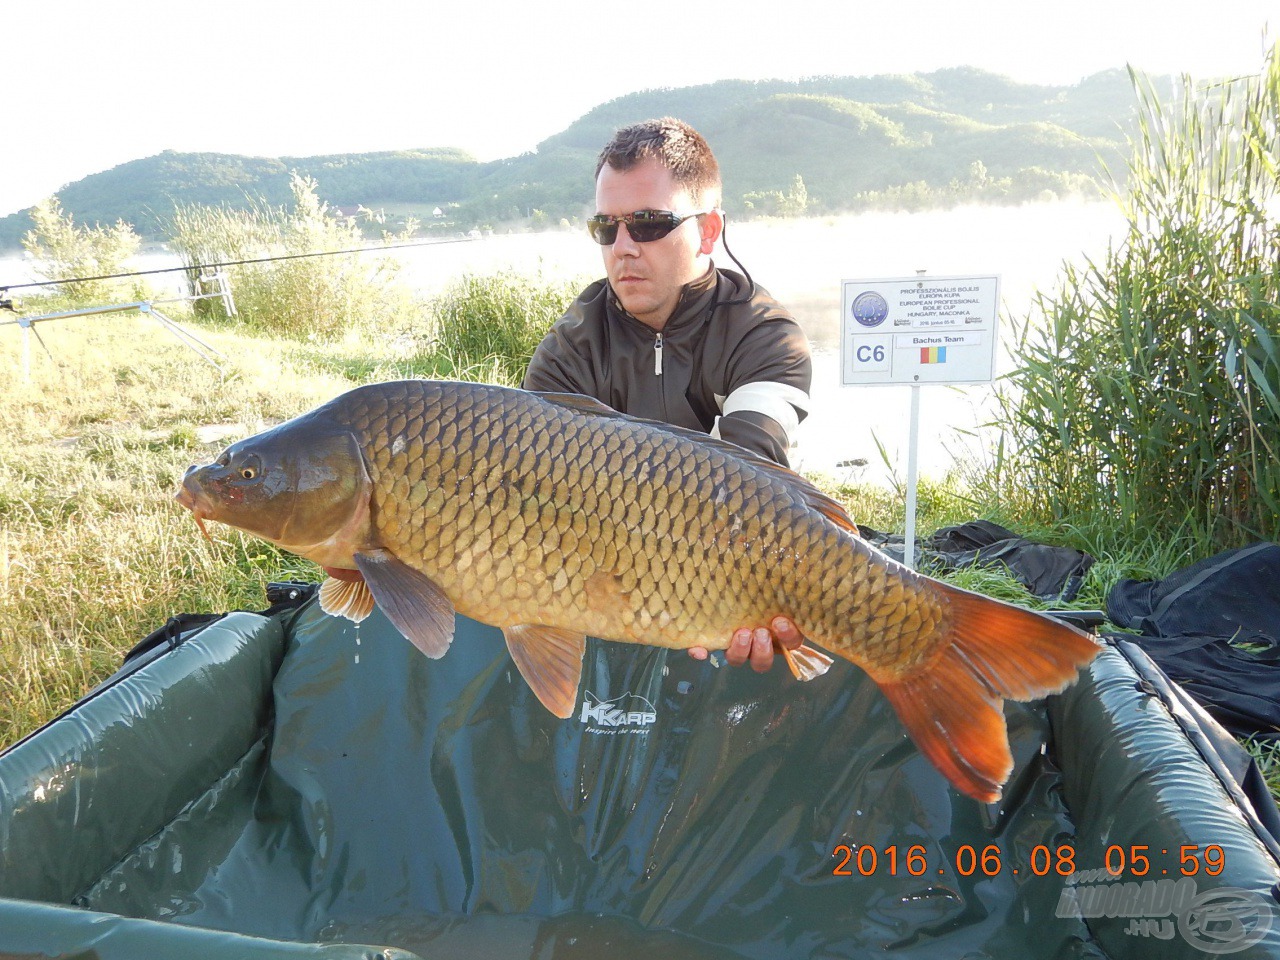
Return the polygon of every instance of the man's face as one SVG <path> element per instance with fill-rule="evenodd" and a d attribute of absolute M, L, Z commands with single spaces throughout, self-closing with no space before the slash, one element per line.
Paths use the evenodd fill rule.
<path fill-rule="evenodd" d="M 720 230 L 720 214 L 714 213 L 685 221 L 663 239 L 636 244 L 626 224 L 619 224 L 615 243 L 602 247 L 603 261 L 610 284 L 625 310 L 644 323 L 659 332 L 675 309 L 682 287 L 706 273 L 709 255 Z M 668 170 L 656 161 L 648 160 L 625 172 L 603 165 L 596 183 L 596 213 L 617 216 L 641 210 L 669 210 L 681 216 L 699 209 L 687 189 L 677 184 Z"/>

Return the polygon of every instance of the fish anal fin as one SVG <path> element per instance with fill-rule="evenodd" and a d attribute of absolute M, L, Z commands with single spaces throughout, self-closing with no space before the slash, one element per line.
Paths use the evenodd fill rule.
<path fill-rule="evenodd" d="M 1013 767 L 1002 706 L 1004 699 L 1026 701 L 1064 690 L 1102 648 L 1085 632 L 1040 614 L 942 584 L 933 584 L 945 595 L 949 635 L 939 654 L 914 673 L 898 678 L 877 678 L 878 683 L 919 748 L 960 791 L 983 802 L 995 802 Z"/>
<path fill-rule="evenodd" d="M 344 617 L 356 623 L 360 623 L 367 618 L 372 611 L 375 603 L 373 594 L 364 580 L 341 579 L 329 577 L 322 584 L 319 591 L 319 601 L 321 609 L 327 614 Z"/>
<path fill-rule="evenodd" d="M 582 669 L 581 665 L 585 647 L 585 634 L 542 625 L 517 625 L 506 627 L 503 631 L 509 649 L 520 673 L 543 705 L 558 718 L 566 719 L 573 715 Z"/>
<path fill-rule="evenodd" d="M 879 685 L 919 749 L 954 787 L 974 799 L 987 803 L 999 801 L 1002 786 L 1012 770 L 1013 763 L 999 699 L 985 695 L 980 686 L 945 656 L 942 663 L 934 665 L 929 671 L 901 682 Z"/>
<path fill-rule="evenodd" d="M 452 604 L 442 589 L 430 578 L 408 566 L 384 548 L 356 552 L 355 561 L 377 604 L 401 633 L 430 658 L 438 659 L 446 653 L 453 636 L 455 614 Z"/>
<path fill-rule="evenodd" d="M 834 661 L 831 657 L 816 648 L 806 644 L 794 650 L 782 647 L 782 653 L 794 677 L 800 681 L 809 681 L 825 674 Z"/>

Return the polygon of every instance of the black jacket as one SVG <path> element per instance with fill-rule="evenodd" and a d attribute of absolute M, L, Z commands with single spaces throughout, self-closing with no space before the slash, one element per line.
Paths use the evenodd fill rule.
<path fill-rule="evenodd" d="M 787 430 L 806 415 L 811 378 L 811 361 L 807 339 L 791 315 L 759 286 L 745 303 L 730 303 L 751 293 L 746 279 L 737 272 L 712 268 L 704 278 L 688 285 L 660 335 L 625 311 L 603 278 L 583 292 L 537 347 L 522 385 L 531 390 L 578 393 L 591 396 L 624 413 L 711 433 L 718 425 L 718 436 L 784 464 L 793 438 Z M 737 409 L 723 415 L 725 400 L 746 384 L 765 384 L 764 401 L 745 405 L 774 409 L 776 417 L 754 409 Z"/>

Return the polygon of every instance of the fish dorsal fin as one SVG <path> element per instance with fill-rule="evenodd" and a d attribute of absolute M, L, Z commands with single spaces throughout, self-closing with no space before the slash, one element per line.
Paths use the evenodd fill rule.
<path fill-rule="evenodd" d="M 330 576 L 322 584 L 319 591 L 319 602 L 322 610 L 327 614 L 344 617 L 356 623 L 360 623 L 367 618 L 372 611 L 375 603 L 373 594 L 364 580 L 339 579 Z"/>
<path fill-rule="evenodd" d="M 453 605 L 440 587 L 428 577 L 405 564 L 384 548 L 355 553 L 355 561 L 377 604 L 401 633 L 430 658 L 438 659 L 446 653 L 453 637 L 455 615 Z"/>
<path fill-rule="evenodd" d="M 809 506 L 846 531 L 856 537 L 861 538 L 856 524 L 841 504 L 833 498 L 821 491 L 808 480 L 788 468 L 762 457 L 757 457 L 756 465 L 773 472 L 787 482 L 796 490 Z"/>
<path fill-rule="evenodd" d="M 544 400 L 582 414 L 589 414 L 640 423 L 669 434 L 691 440 L 771 472 L 794 488 L 808 505 L 840 527 L 856 537 L 860 537 L 856 524 L 838 501 L 820 491 L 804 477 L 766 457 L 728 441 L 692 429 L 624 414 L 594 398 L 578 394 L 529 391 Z"/>
<path fill-rule="evenodd" d="M 504 628 L 503 632 L 509 649 L 519 671 L 542 704 L 557 717 L 566 719 L 573 715 L 581 674 L 581 665 L 585 647 L 585 634 L 542 625 L 517 625 Z"/>
<path fill-rule="evenodd" d="M 546 401 L 581 413 L 602 415 L 633 419 L 609 406 L 596 398 L 581 394 L 558 392 L 528 391 Z"/>
<path fill-rule="evenodd" d="M 758 465 L 770 465 L 786 471 L 772 460 L 731 442 L 712 437 L 707 433 L 669 423 L 635 416 L 623 413 L 594 398 L 577 394 L 529 391 L 534 395 L 546 401 L 580 414 L 593 415 L 641 424 L 677 437 L 693 440 L 705 446 Z"/>

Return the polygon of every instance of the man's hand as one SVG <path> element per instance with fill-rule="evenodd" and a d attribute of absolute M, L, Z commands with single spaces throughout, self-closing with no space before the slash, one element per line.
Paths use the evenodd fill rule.
<path fill-rule="evenodd" d="M 734 633 L 726 653 L 727 662 L 733 666 L 741 666 L 749 661 L 753 670 L 759 673 L 767 672 L 773 665 L 775 653 L 775 645 L 793 650 L 802 645 L 803 637 L 793 621 L 783 616 L 777 616 L 773 620 L 770 627 L 740 628 Z M 698 646 L 689 649 L 689 653 L 694 659 L 705 660 L 709 655 L 708 649 Z"/>

